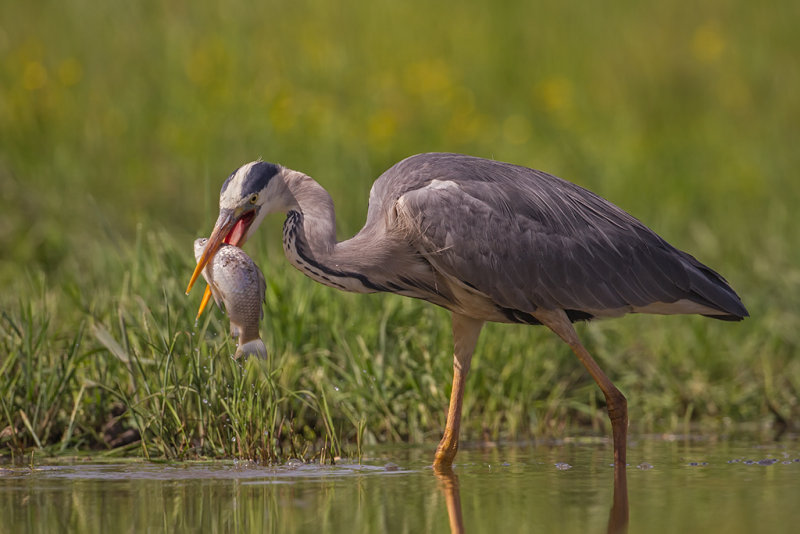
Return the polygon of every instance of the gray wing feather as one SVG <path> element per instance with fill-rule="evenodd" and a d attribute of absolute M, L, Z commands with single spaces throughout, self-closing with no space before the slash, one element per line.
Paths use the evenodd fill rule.
<path fill-rule="evenodd" d="M 722 277 L 687 254 L 677 250 L 629 214 L 587 190 L 543 172 L 504 163 L 458 155 L 428 154 L 406 159 L 384 174 L 384 183 L 375 182 L 383 202 L 398 198 L 397 213 L 414 231 L 410 237 L 438 270 L 479 290 L 504 307 L 531 312 L 540 307 L 551 309 L 597 310 L 621 308 L 688 299 L 741 317 L 747 313 L 737 296 Z"/>

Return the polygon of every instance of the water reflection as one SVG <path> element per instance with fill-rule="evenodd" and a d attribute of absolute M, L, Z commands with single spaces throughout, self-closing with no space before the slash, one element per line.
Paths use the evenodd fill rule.
<path fill-rule="evenodd" d="M 731 534 L 758 532 L 795 532 L 800 518 L 800 442 L 758 443 L 646 440 L 633 441 L 629 454 L 632 467 L 615 469 L 610 466 L 610 450 L 604 443 L 587 441 L 548 445 L 466 446 L 459 454 L 455 473 L 433 474 L 430 448 L 380 450 L 364 463 L 342 461 L 333 466 L 296 463 L 268 467 L 247 462 L 91 464 L 80 460 L 68 465 L 26 467 L 0 466 L 0 534 L 32 532 L 231 532 L 248 531 L 301 533 L 340 532 L 467 532 L 471 534 L 507 532 L 615 533 L 644 532 L 651 534 L 725 532 Z"/>
<path fill-rule="evenodd" d="M 608 534 L 623 534 L 627 532 L 629 519 L 629 505 L 627 483 L 627 471 L 625 465 L 615 465 L 614 469 L 613 484 L 613 499 L 609 516 L 608 526 L 607 530 Z"/>
<path fill-rule="evenodd" d="M 629 514 L 629 504 L 627 484 L 627 473 L 625 465 L 615 465 L 613 471 L 613 497 L 606 532 L 610 534 L 624 534 L 628 532 Z M 451 534 L 461 534 L 465 532 L 461 503 L 459 478 L 451 468 L 433 471 L 439 483 L 439 487 L 445 498 Z"/>
<path fill-rule="evenodd" d="M 439 481 L 440 488 L 444 494 L 446 503 L 451 533 L 454 534 L 462 534 L 464 531 L 463 519 L 458 476 L 450 469 L 442 471 L 438 470 L 434 471 L 435 475 Z"/>

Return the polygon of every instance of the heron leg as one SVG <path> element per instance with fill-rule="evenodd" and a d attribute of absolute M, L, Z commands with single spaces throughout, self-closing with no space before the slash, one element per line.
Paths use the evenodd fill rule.
<path fill-rule="evenodd" d="M 627 400 L 606 375 L 581 343 L 574 328 L 563 310 L 537 310 L 534 316 L 566 342 L 596 382 L 605 396 L 608 412 L 612 427 L 615 467 L 624 469 L 626 464 L 626 450 L 628 419 L 627 410 Z"/>
<path fill-rule="evenodd" d="M 458 447 L 462 403 L 464 387 L 474 351 L 483 323 L 483 321 L 465 316 L 452 312 L 452 324 L 454 343 L 454 373 L 453 382 L 444 434 L 437 448 L 434 461 L 434 469 L 441 472 L 451 469 Z"/>

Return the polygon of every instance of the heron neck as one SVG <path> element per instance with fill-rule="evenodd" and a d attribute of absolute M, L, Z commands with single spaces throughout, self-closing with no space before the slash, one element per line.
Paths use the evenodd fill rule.
<path fill-rule="evenodd" d="M 287 212 L 300 212 L 302 220 L 300 236 L 308 247 L 308 252 L 319 258 L 323 258 L 332 253 L 336 245 L 336 221 L 334 205 L 331 196 L 322 186 L 309 176 L 292 170 L 286 178 L 286 184 L 293 201 L 289 205 Z"/>
<path fill-rule="evenodd" d="M 312 279 L 329 286 L 344 290 L 363 293 L 385 290 L 376 280 L 382 256 L 380 243 L 368 238 L 370 231 L 365 229 L 349 240 L 337 242 L 334 204 L 328 192 L 313 179 L 299 172 L 292 172 L 284 179 L 293 201 L 288 206 L 288 212 L 284 227 L 283 246 L 287 257 L 294 266 Z"/>

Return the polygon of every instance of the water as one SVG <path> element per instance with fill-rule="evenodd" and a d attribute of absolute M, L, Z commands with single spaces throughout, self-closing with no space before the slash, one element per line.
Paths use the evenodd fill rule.
<path fill-rule="evenodd" d="M 792 441 L 762 445 L 747 441 L 633 439 L 629 448 L 629 465 L 624 478 L 615 485 L 610 448 L 602 442 L 575 442 L 553 446 L 533 445 L 461 448 L 453 476 L 436 476 L 431 468 L 432 448 L 382 450 L 359 463 L 342 461 L 333 466 L 306 465 L 295 462 L 279 467 L 264 467 L 245 462 L 160 464 L 150 463 L 99 464 L 87 462 L 31 468 L 0 468 L 0 533 L 13 532 L 283 532 L 446 532 L 459 528 L 475 533 L 552 532 L 601 533 L 623 528 L 629 516 L 629 533 L 795 532 L 800 521 L 800 442 Z"/>

